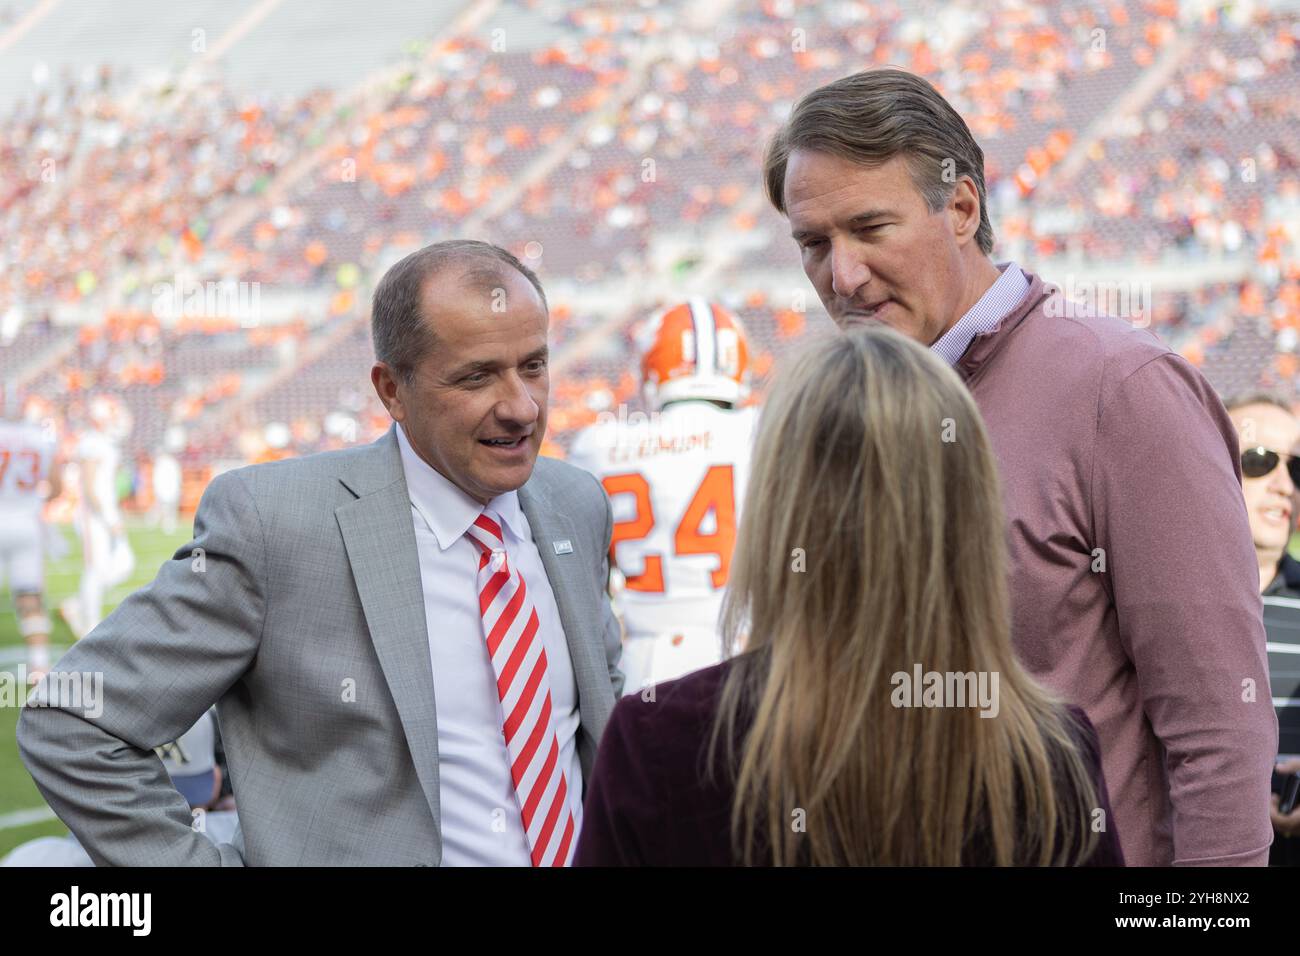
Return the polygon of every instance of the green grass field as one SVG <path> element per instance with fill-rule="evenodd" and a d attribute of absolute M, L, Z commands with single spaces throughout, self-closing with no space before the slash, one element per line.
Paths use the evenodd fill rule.
<path fill-rule="evenodd" d="M 54 817 L 28 822 L 48 809 L 17 754 L 15 731 L 19 712 L 18 708 L 0 707 L 0 858 L 17 845 L 40 836 L 65 834 L 68 830 Z M 172 557 L 176 550 L 190 539 L 189 526 L 169 536 L 142 524 L 127 522 L 128 532 L 136 557 L 136 570 L 129 582 L 108 591 L 105 614 L 133 591 L 152 580 L 161 564 Z M 47 605 L 54 623 L 53 654 L 55 658 L 72 643 L 72 636 L 57 611 L 58 604 L 77 590 L 81 558 L 79 542 L 70 527 L 60 529 L 70 548 L 68 555 L 47 564 Z M 0 670 L 12 670 L 25 656 L 8 592 L 0 590 Z M 1300 539 L 1300 534 L 1291 541 L 1291 553 L 1300 557 Z"/>
<path fill-rule="evenodd" d="M 19 708 L 0 707 L 0 858 L 15 846 L 35 837 L 67 833 L 66 828 L 55 818 L 26 822 L 48 809 L 18 756 L 15 734 Z M 107 592 L 104 613 L 112 609 L 131 592 L 152 580 L 161 564 L 172 556 L 177 548 L 190 539 L 190 527 L 185 524 L 174 534 L 166 535 L 141 523 L 127 521 L 128 532 L 136 557 L 136 571 L 128 582 Z M 70 526 L 59 529 L 70 546 L 67 556 L 47 562 L 46 595 L 47 608 L 54 623 L 52 646 L 54 659 L 72 643 L 72 637 L 57 610 L 59 603 L 77 591 L 81 562 L 80 544 Z M 13 671 L 19 663 L 25 663 L 25 654 L 8 590 L 0 590 L 0 670 Z"/>

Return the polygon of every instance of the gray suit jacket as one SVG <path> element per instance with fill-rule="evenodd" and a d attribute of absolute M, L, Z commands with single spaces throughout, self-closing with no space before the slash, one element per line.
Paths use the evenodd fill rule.
<path fill-rule="evenodd" d="M 43 796 L 100 865 L 438 865 L 441 860 L 438 739 L 431 660 L 411 507 L 394 430 L 370 446 L 245 468 L 221 475 L 208 486 L 195 518 L 195 538 L 59 661 L 58 672 L 102 673 L 102 714 L 95 718 L 64 700 L 22 711 L 17 733 L 20 752 Z M 541 458 L 519 496 L 555 596 L 576 677 L 581 722 L 578 747 L 585 780 L 589 778 L 599 740 L 621 688 L 619 629 L 605 592 L 612 521 L 608 500 L 595 478 L 562 462 Z M 230 844 L 215 845 L 194 829 L 188 805 L 172 787 L 153 748 L 179 736 L 215 701 L 239 810 L 240 832 Z"/>

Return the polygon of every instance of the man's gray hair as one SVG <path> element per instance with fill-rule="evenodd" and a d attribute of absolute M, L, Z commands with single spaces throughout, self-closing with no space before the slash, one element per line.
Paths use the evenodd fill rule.
<path fill-rule="evenodd" d="M 372 302 L 372 337 L 376 359 L 390 366 L 410 385 L 416 368 L 436 344 L 433 329 L 423 311 L 423 290 L 428 280 L 442 270 L 454 265 L 466 268 L 461 279 L 473 288 L 489 292 L 505 280 L 507 267 L 526 277 L 536 291 L 545 310 L 547 306 L 545 294 L 535 273 L 508 251 L 490 243 L 474 240 L 449 240 L 431 244 L 404 257 L 387 271 L 375 289 Z"/>
<path fill-rule="evenodd" d="M 981 220 L 975 236 L 979 248 L 987 255 L 992 253 L 994 237 L 986 206 L 983 153 L 963 119 L 927 80 L 899 69 L 875 69 L 854 74 L 825 85 L 804 96 L 769 145 L 763 165 L 767 196 L 778 211 L 785 215 L 784 182 L 789 155 L 798 149 L 824 153 L 868 166 L 877 166 L 901 154 L 908 165 L 912 180 L 931 213 L 938 212 L 949 201 L 961 176 L 969 176 L 977 189 Z"/>

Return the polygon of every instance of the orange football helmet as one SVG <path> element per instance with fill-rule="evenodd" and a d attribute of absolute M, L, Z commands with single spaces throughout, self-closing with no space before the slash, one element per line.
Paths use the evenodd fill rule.
<path fill-rule="evenodd" d="M 709 400 L 738 404 L 747 397 L 749 390 L 749 360 L 747 340 L 740 320 L 725 308 L 700 297 L 694 297 L 686 302 L 674 305 L 659 313 L 649 322 L 642 335 L 642 385 L 646 400 L 653 410 L 660 410 L 667 402 L 686 399 Z"/>

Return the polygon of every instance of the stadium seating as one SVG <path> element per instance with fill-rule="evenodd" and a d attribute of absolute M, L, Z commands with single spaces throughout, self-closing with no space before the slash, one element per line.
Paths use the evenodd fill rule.
<path fill-rule="evenodd" d="M 437 239 L 466 234 L 504 244 L 538 270 L 552 297 L 555 374 L 548 451 L 561 453 L 569 437 L 611 403 L 636 402 L 631 327 L 655 303 L 648 289 L 712 295 L 739 313 L 753 336 L 759 380 L 788 343 L 829 325 L 802 277 L 784 222 L 765 204 L 759 172 L 765 138 L 803 91 L 853 70 L 889 63 L 927 74 L 967 118 L 983 147 L 999 253 L 1032 268 L 1044 261 L 1157 266 L 1180 279 L 1156 290 L 1155 329 L 1226 391 L 1266 385 L 1294 395 L 1300 374 L 1294 354 L 1299 318 L 1300 131 L 1291 103 L 1300 80 L 1299 33 L 1292 18 L 1260 12 L 1247 21 L 1214 13 L 1190 21 L 1171 0 L 951 5 L 940 19 L 923 3 L 740 2 L 702 26 L 685 2 L 548 4 L 506 0 L 503 11 L 545 26 L 535 39 L 474 33 L 438 38 L 375 88 L 287 97 L 236 95 L 215 75 L 131 84 L 107 69 L 15 107 L 0 138 L 0 162 L 26 171 L 0 185 L 0 372 L 74 424 L 88 394 L 118 395 L 136 418 L 127 454 L 154 454 L 170 426 L 186 428 L 188 470 L 370 441 L 387 423 L 370 390 L 367 300 L 372 283 L 396 255 Z M 250 328 L 226 314 L 175 323 L 150 309 L 152 287 L 182 271 L 198 280 L 256 282 L 278 291 L 301 291 L 305 305 Z M 1238 278 L 1209 284 L 1195 279 L 1205 262 L 1227 263 Z"/>

